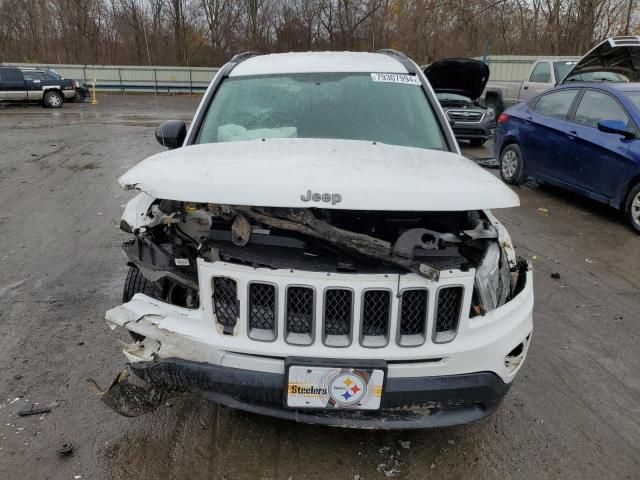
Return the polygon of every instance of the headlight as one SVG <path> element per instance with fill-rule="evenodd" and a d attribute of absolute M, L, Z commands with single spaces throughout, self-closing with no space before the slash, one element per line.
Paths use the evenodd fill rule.
<path fill-rule="evenodd" d="M 511 280 L 508 262 L 500 247 L 497 242 L 492 242 L 487 248 L 483 259 L 476 271 L 475 284 L 479 304 L 481 308 L 481 312 L 488 312 L 501 306 L 506 302 L 510 289 L 510 284 Z"/>
<path fill-rule="evenodd" d="M 495 118 L 495 110 L 491 108 L 488 108 L 486 112 L 486 114 L 487 118 L 491 119 Z"/>

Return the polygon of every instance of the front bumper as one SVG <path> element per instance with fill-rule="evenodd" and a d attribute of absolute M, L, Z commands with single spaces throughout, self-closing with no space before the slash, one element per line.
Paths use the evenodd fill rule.
<path fill-rule="evenodd" d="M 294 410 L 284 407 L 285 376 L 281 374 L 250 371 L 173 358 L 144 363 L 132 363 L 131 368 L 136 375 L 152 384 L 195 391 L 204 397 L 217 403 L 244 411 L 307 423 L 356 428 L 389 429 L 415 429 L 452 426 L 476 421 L 492 413 L 497 407 L 510 386 L 493 373 L 485 372 L 461 375 L 426 377 L 387 378 L 380 409 L 376 411 L 332 410 Z"/>
<path fill-rule="evenodd" d="M 485 121 L 478 123 L 470 123 L 456 122 L 452 127 L 456 138 L 463 140 L 478 139 L 487 140 L 493 138 L 496 126 L 495 120 L 490 121 Z"/>
<path fill-rule="evenodd" d="M 70 90 L 63 90 L 63 95 L 65 99 L 71 99 L 75 98 L 76 94 L 76 90 L 74 89 Z"/>
<path fill-rule="evenodd" d="M 219 262 L 211 263 L 201 261 L 198 266 L 201 306 L 199 310 L 181 308 L 138 294 L 129 302 L 107 312 L 106 319 L 112 328 L 121 327 L 146 338 L 143 342 L 125 346 L 124 353 L 136 374 L 154 384 L 184 388 L 196 391 L 212 400 L 235 408 L 305 422 L 366 428 L 420 428 L 453 425 L 478 420 L 494 411 L 518 372 L 527 354 L 532 328 L 533 291 L 531 270 L 523 271 L 524 284 L 520 293 L 505 305 L 480 317 L 462 318 L 456 337 L 448 343 L 433 343 L 429 333 L 425 343 L 409 347 L 398 345 L 393 339 L 383 348 L 368 348 L 360 343 L 357 334 L 349 347 L 341 348 L 323 344 L 318 335 L 312 346 L 287 344 L 282 335 L 270 342 L 249 338 L 242 313 L 236 332 L 228 335 L 218 329 L 210 303 L 212 278 L 216 275 L 232 276 L 241 285 L 264 278 L 283 285 L 277 291 L 283 292 L 290 281 L 312 284 L 320 291 L 343 280 L 354 289 L 360 289 L 359 282 L 370 286 L 374 280 L 391 289 L 398 279 L 372 275 L 334 274 L 258 269 Z M 372 361 L 384 360 L 387 365 L 387 375 L 382 397 L 382 409 L 374 412 L 354 411 L 294 411 L 283 407 L 284 380 L 286 359 L 292 356 L 346 363 L 351 360 Z M 455 284 L 464 286 L 467 293 L 461 311 L 469 312 L 475 272 L 443 272 L 439 285 Z M 402 284 L 408 286 L 426 281 L 412 274 L 402 276 Z M 318 302 L 318 319 L 321 315 L 322 303 Z"/>

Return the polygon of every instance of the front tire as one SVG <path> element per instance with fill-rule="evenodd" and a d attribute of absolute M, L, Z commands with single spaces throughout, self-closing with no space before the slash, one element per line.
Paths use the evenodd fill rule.
<path fill-rule="evenodd" d="M 625 204 L 625 217 L 627 222 L 635 233 L 640 234 L 640 183 L 637 183 L 630 191 L 627 197 L 627 200 Z"/>
<path fill-rule="evenodd" d="M 156 288 L 154 284 L 143 276 L 139 269 L 133 266 L 130 266 L 125 282 L 122 297 L 123 303 L 129 302 L 135 294 L 142 293 L 151 297 L 155 297 L 156 292 Z M 145 337 L 134 332 L 129 331 L 130 336 L 132 337 L 134 341 L 139 342 L 143 341 Z"/>
<path fill-rule="evenodd" d="M 49 91 L 44 94 L 43 102 L 44 106 L 48 108 L 59 108 L 63 106 L 64 100 L 62 94 L 56 91 Z"/>
<path fill-rule="evenodd" d="M 503 149 L 500 156 L 500 173 L 503 180 L 507 183 L 514 185 L 519 185 L 523 183 L 525 179 L 524 172 L 524 162 L 522 153 L 520 148 L 516 143 L 510 144 Z"/>

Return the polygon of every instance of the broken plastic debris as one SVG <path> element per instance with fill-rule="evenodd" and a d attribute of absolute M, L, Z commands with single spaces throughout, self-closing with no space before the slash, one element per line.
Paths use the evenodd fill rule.
<path fill-rule="evenodd" d="M 138 384 L 130 383 L 129 379 L 130 377 L 129 373 L 126 369 L 119 373 L 106 391 L 103 391 L 93 379 L 87 379 L 87 381 L 93 389 L 100 397 L 103 402 L 117 413 L 127 417 L 136 417 L 154 410 L 166 402 L 167 399 L 179 393 L 179 389 L 165 388 L 154 386 L 140 379 Z"/>

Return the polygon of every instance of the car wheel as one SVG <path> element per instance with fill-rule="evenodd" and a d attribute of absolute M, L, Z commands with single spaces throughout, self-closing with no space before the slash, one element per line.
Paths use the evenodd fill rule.
<path fill-rule="evenodd" d="M 500 174 L 504 181 L 510 184 L 518 185 L 524 182 L 524 163 L 522 153 L 520 147 L 516 144 L 510 144 L 502 150 L 500 158 Z"/>
<path fill-rule="evenodd" d="M 486 140 L 484 139 L 470 139 L 470 145 L 473 147 L 480 147 L 484 144 Z"/>
<path fill-rule="evenodd" d="M 155 297 L 156 289 L 155 285 L 144 277 L 138 268 L 131 266 L 129 270 L 125 281 L 122 298 L 124 303 L 129 302 L 135 294 L 140 293 L 153 297 Z M 129 333 L 135 341 L 142 341 L 145 337 L 134 332 L 129 331 Z"/>
<path fill-rule="evenodd" d="M 64 100 L 62 96 L 59 92 L 55 91 L 49 91 L 45 93 L 43 100 L 44 105 L 49 108 L 59 108 L 63 106 Z"/>
<path fill-rule="evenodd" d="M 627 221 L 631 227 L 636 233 L 640 234 L 640 183 L 637 183 L 631 190 L 628 195 L 625 207 L 625 214 Z"/>

